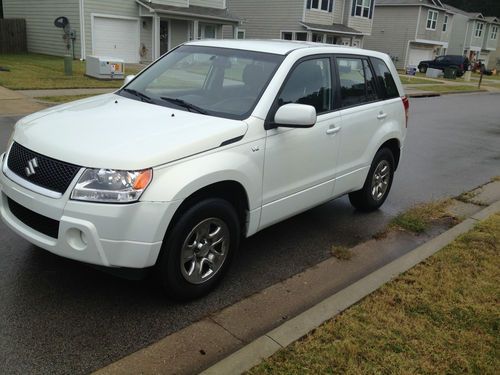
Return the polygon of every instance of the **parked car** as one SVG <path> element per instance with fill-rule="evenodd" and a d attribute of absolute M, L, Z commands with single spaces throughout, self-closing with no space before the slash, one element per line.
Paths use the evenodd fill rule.
<path fill-rule="evenodd" d="M 457 76 L 460 77 L 469 69 L 470 64 L 468 58 L 464 56 L 458 55 L 447 55 L 443 56 L 438 56 L 433 60 L 421 61 L 418 66 L 419 71 L 425 74 L 428 68 L 438 69 L 443 71 L 447 68 L 455 68 L 457 72 Z"/>
<path fill-rule="evenodd" d="M 10 228 L 34 244 L 61 256 L 114 269 L 155 269 L 169 296 L 178 299 L 191 299 L 204 295 L 221 279 L 235 256 L 241 239 L 312 207 L 346 194 L 355 208 L 365 211 L 375 210 L 382 205 L 388 196 L 405 138 L 409 104 L 392 61 L 386 54 L 347 47 L 280 41 L 258 41 L 215 40 L 191 42 L 181 46 L 159 59 L 136 77 L 128 77 L 126 84 L 116 92 L 51 108 L 23 118 L 17 123 L 6 154 L 2 155 L 1 192 L 1 217 Z"/>

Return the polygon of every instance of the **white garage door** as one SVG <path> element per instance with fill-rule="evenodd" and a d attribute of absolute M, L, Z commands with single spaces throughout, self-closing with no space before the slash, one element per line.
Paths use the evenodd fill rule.
<path fill-rule="evenodd" d="M 431 60 L 434 58 L 434 54 L 433 49 L 411 48 L 410 49 L 409 58 L 408 62 L 408 66 L 418 66 L 418 64 L 422 61 L 427 60 Z"/>
<path fill-rule="evenodd" d="M 97 56 L 117 58 L 123 59 L 126 63 L 138 63 L 140 58 L 139 55 L 139 21 L 135 20 L 114 18 L 100 17 L 95 16 L 93 24 L 93 55 Z"/>

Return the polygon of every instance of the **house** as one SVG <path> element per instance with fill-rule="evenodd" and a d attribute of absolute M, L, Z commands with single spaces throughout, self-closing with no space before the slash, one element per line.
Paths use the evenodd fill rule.
<path fill-rule="evenodd" d="M 88 54 L 123 59 L 128 63 L 149 62 L 157 58 L 163 53 L 188 40 L 210 38 L 222 38 L 222 30 L 224 26 L 236 33 L 239 20 L 229 13 L 226 6 L 226 0 L 50 0 L 3 0 L 4 18 L 26 18 L 28 51 L 32 52 L 55 55 L 74 54 L 75 58 L 85 59 Z M 62 15 L 69 20 L 68 33 L 54 26 L 54 20 Z"/>
<path fill-rule="evenodd" d="M 462 54 L 467 56 L 471 61 L 482 60 L 485 65 L 489 66 L 490 55 L 495 55 L 497 48 L 499 36 L 500 20 L 496 17 L 485 17 L 480 13 L 471 13 L 445 4 L 446 9 L 454 14 L 454 19 L 452 27 L 452 31 L 449 42 L 448 54 Z"/>
<path fill-rule="evenodd" d="M 370 35 L 373 21 L 375 0 L 255 0 L 251 1 L 245 0 L 227 0 L 229 12 L 242 20 L 236 35 L 240 38 L 265 39 L 279 39 L 309 41 L 362 47 L 366 36 Z"/>
<path fill-rule="evenodd" d="M 420 61 L 433 59 L 436 55 L 448 53 L 448 41 L 451 34 L 451 26 L 454 21 L 454 14 L 446 9 L 440 0 L 377 0 L 375 7 L 375 14 L 371 36 L 365 38 L 365 48 L 372 49 L 384 52 L 391 56 L 397 68 L 401 69 L 410 66 L 417 66 Z"/>

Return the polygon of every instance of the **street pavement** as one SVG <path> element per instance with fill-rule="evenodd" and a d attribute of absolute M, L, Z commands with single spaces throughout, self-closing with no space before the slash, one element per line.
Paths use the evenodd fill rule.
<path fill-rule="evenodd" d="M 173 303 L 165 299 L 160 288 L 150 279 L 138 282 L 119 279 L 82 264 L 58 257 L 31 245 L 0 224 L 0 366 L 2 373 L 34 373 L 73 374 L 86 373 L 104 366 L 168 335 L 224 307 L 316 264 L 330 256 L 331 245 L 352 246 L 369 238 L 385 226 L 391 217 L 415 203 L 455 195 L 488 181 L 492 177 L 500 174 L 500 95 L 476 94 L 413 99 L 411 105 L 408 141 L 388 200 L 381 210 L 370 214 L 355 213 L 344 196 L 265 230 L 243 242 L 241 251 L 227 277 L 218 289 L 204 299 L 186 304 Z M 0 116 L 0 148 L 4 148 L 16 118 Z"/>

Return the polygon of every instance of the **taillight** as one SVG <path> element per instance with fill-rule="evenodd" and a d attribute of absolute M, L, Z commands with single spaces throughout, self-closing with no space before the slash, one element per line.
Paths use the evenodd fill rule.
<path fill-rule="evenodd" d="M 409 110 L 409 100 L 407 96 L 403 96 L 401 97 L 405 111 L 405 115 L 406 123 L 405 122 L 406 127 L 408 126 Z"/>

